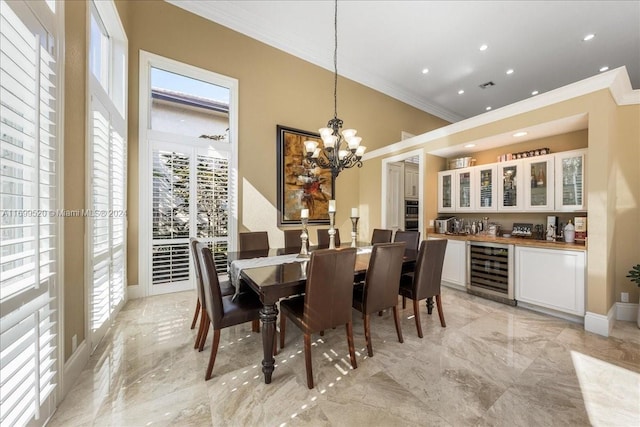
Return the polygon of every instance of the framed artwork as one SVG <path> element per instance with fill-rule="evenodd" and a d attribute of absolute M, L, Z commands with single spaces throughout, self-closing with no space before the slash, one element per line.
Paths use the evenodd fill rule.
<path fill-rule="evenodd" d="M 309 209 L 309 224 L 329 224 L 328 205 L 334 194 L 334 183 L 331 171 L 307 165 L 305 161 L 305 154 L 304 141 L 313 140 L 319 143 L 318 147 L 323 147 L 319 134 L 277 125 L 277 167 L 278 181 L 277 185 L 278 221 L 278 226 L 287 225 L 300 225 L 300 215 L 302 209 Z"/>

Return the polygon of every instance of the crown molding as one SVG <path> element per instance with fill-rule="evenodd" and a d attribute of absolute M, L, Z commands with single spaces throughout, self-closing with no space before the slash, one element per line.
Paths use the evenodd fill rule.
<path fill-rule="evenodd" d="M 387 155 L 464 131 L 552 105 L 581 96 L 605 89 L 609 89 L 617 105 L 629 105 L 640 104 L 640 90 L 633 90 L 629 78 L 626 68 L 623 66 L 539 95 L 452 124 L 372 151 L 363 155 L 363 161 Z"/>

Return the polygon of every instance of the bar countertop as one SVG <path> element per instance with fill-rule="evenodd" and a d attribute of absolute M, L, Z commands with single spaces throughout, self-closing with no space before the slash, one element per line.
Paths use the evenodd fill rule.
<path fill-rule="evenodd" d="M 540 248 L 582 251 L 587 251 L 587 245 L 583 243 L 568 243 L 561 241 L 549 241 L 518 237 L 499 237 L 481 234 L 470 235 L 464 234 L 443 234 L 432 232 L 428 232 L 426 237 L 433 238 L 441 238 L 466 241 L 473 241 L 506 244 L 512 244 L 518 246 L 536 247 Z"/>

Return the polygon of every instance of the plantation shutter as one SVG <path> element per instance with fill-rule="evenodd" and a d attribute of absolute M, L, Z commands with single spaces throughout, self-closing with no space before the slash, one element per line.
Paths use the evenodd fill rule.
<path fill-rule="evenodd" d="M 153 151 L 153 209 L 152 281 L 152 285 L 189 281 L 189 255 L 190 209 L 191 154 L 158 149 Z"/>
<path fill-rule="evenodd" d="M 227 272 L 226 253 L 228 249 L 229 203 L 229 153 L 215 153 L 207 155 L 199 154 L 197 158 L 197 198 L 198 204 L 197 231 L 197 238 L 202 241 L 207 242 L 213 253 L 216 269 L 219 274 Z"/>
<path fill-rule="evenodd" d="M 126 221 L 125 210 L 126 143 L 124 138 L 118 133 L 112 123 L 114 119 L 105 106 L 94 96 L 92 100 L 91 122 L 92 130 L 91 159 L 92 163 L 91 174 L 91 208 L 89 215 L 91 225 L 92 267 L 91 317 L 92 345 L 94 350 L 108 328 L 110 319 L 124 301 L 126 281 L 125 273 L 126 269 L 125 234 Z"/>
<path fill-rule="evenodd" d="M 1 237 L 0 242 L 0 408 L 0 425 L 42 425 L 51 414 L 56 404 L 54 391 L 58 381 L 58 357 L 57 264 L 58 260 L 57 181 L 57 64 L 54 58 L 56 37 L 45 29 L 40 22 L 53 22 L 52 11 L 32 4 L 39 12 L 37 17 L 25 3 L 0 0 L 0 123 L 1 127 L 0 186 Z"/>

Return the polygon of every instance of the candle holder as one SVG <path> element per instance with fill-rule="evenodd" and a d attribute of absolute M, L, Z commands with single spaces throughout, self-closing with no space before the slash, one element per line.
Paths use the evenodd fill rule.
<path fill-rule="evenodd" d="M 359 218 L 360 217 L 350 217 L 352 224 L 352 229 L 351 236 L 352 238 L 351 243 L 351 247 L 357 247 L 356 241 L 357 237 L 357 226 Z"/>
<path fill-rule="evenodd" d="M 301 238 L 301 247 L 300 252 L 296 258 L 309 258 L 308 245 L 308 234 L 307 230 L 308 218 L 301 218 L 302 227 L 302 231 L 300 236 Z"/>
<path fill-rule="evenodd" d="M 334 226 L 335 216 L 335 212 L 329 212 L 330 222 L 330 227 L 328 231 L 329 239 L 329 249 L 336 249 L 335 244 L 335 237 L 336 231 Z"/>

